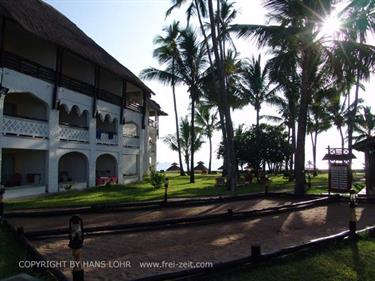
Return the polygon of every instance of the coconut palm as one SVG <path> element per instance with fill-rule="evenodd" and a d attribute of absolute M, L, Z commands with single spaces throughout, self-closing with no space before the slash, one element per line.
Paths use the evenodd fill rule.
<path fill-rule="evenodd" d="M 209 175 L 211 173 L 212 153 L 212 139 L 214 131 L 218 130 L 220 125 L 220 123 L 218 120 L 218 112 L 216 109 L 213 113 L 209 105 L 202 104 L 197 107 L 195 120 L 198 127 L 202 134 L 208 138 L 209 144 L 209 162 L 208 171 Z"/>
<path fill-rule="evenodd" d="M 352 0 L 349 4 L 345 9 L 343 13 L 347 15 L 347 20 L 343 27 L 346 29 L 346 34 L 350 40 L 363 44 L 367 41 L 367 37 L 370 32 L 375 32 L 375 2 L 372 0 Z M 352 148 L 353 132 L 355 124 L 354 125 L 357 112 L 359 97 L 360 83 L 361 79 L 365 79 L 369 77 L 368 69 L 364 69 L 360 67 L 356 67 L 354 73 L 356 82 L 355 87 L 355 96 L 354 100 L 353 105 L 350 109 L 349 113 L 348 128 L 348 140 L 349 152 L 352 153 Z M 358 60 L 362 60 L 363 58 L 360 53 L 356 56 Z"/>
<path fill-rule="evenodd" d="M 357 115 L 355 121 L 354 131 L 357 133 L 357 137 L 356 135 L 354 140 L 359 141 L 373 137 L 375 134 L 375 116 L 371 111 L 371 107 L 367 106 L 361 107 L 362 113 Z"/>
<path fill-rule="evenodd" d="M 158 59 L 159 63 L 168 65 L 171 70 L 171 79 L 170 83 L 172 87 L 173 105 L 174 103 L 175 121 L 176 130 L 177 150 L 179 159 L 180 169 L 180 174 L 181 176 L 185 175 L 181 154 L 181 151 L 179 141 L 179 130 L 178 117 L 176 97 L 175 91 L 176 79 L 175 71 L 176 65 L 176 59 L 178 56 L 177 41 L 180 33 L 179 22 L 174 21 L 171 25 L 163 28 L 165 36 L 160 35 L 156 36 L 153 43 L 157 46 L 153 53 L 153 57 Z M 148 78 L 145 76 L 141 73 L 144 78 Z"/>
<path fill-rule="evenodd" d="M 273 97 L 275 93 L 275 89 L 271 89 L 271 83 L 268 77 L 268 67 L 261 67 L 261 57 L 259 54 L 258 58 L 252 57 L 252 60 L 245 60 L 242 67 L 241 78 L 241 90 L 244 100 L 253 106 L 256 112 L 256 127 L 259 127 L 260 115 L 260 111 L 263 103 L 267 102 Z"/>
<path fill-rule="evenodd" d="M 143 78 L 150 79 L 157 79 L 164 83 L 170 83 L 174 80 L 176 84 L 183 84 L 187 86 L 191 102 L 191 135 L 194 140 L 195 136 L 195 127 L 194 123 L 195 119 L 195 105 L 199 98 L 201 92 L 200 89 L 203 77 L 207 67 L 206 52 L 202 45 L 198 40 L 196 32 L 190 28 L 186 28 L 180 32 L 180 35 L 177 41 L 177 55 L 175 59 L 176 64 L 174 70 L 169 64 L 165 70 L 160 70 L 152 67 L 144 70 L 141 75 Z M 192 144 L 191 146 L 190 159 L 191 159 L 190 166 L 190 171 L 194 170 L 194 149 Z M 192 171 L 190 174 L 190 182 L 195 183 L 195 177 Z"/>
<path fill-rule="evenodd" d="M 190 156 L 191 146 L 196 153 L 201 147 L 204 142 L 200 133 L 195 134 L 194 142 L 191 142 L 191 130 L 189 122 L 187 115 L 186 117 L 180 119 L 180 132 L 181 132 L 179 140 L 177 140 L 177 136 L 170 134 L 163 138 L 164 143 L 165 143 L 169 146 L 171 150 L 176 151 L 178 150 L 177 143 L 179 142 L 181 147 L 182 152 L 188 172 L 190 173 L 189 164 L 190 160 Z"/>

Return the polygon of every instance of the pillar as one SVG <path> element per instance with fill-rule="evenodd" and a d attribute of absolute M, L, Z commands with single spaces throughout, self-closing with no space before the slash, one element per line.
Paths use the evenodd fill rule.
<path fill-rule="evenodd" d="M 58 169 L 59 159 L 58 155 L 59 133 L 59 111 L 51 109 L 49 111 L 49 141 L 47 155 L 47 173 L 46 171 L 47 179 L 47 185 L 46 192 L 58 192 Z"/>
<path fill-rule="evenodd" d="M 118 158 L 117 167 L 118 184 L 122 184 L 124 183 L 124 179 L 123 174 L 125 162 L 124 164 L 124 157 L 122 152 L 123 150 L 123 145 L 124 141 L 123 130 L 124 124 L 123 126 L 122 122 L 119 122 L 118 125 L 117 136 L 118 134 L 118 146 L 119 150 L 118 151 L 118 155 L 117 160 Z"/>
<path fill-rule="evenodd" d="M 89 154 L 88 164 L 89 174 L 89 187 L 92 187 L 96 185 L 96 118 L 89 118 L 89 149 L 90 147 Z"/>
<path fill-rule="evenodd" d="M 3 114 L 4 108 L 4 106 L 5 94 L 0 94 L 0 134 L 2 134 Z M 0 183 L 2 180 L 2 173 L 1 175 L 2 167 L 2 142 L 0 139 Z"/>

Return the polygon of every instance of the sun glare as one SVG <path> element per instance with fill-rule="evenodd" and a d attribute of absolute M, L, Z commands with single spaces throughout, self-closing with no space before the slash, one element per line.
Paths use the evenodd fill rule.
<path fill-rule="evenodd" d="M 332 14 L 326 18 L 323 23 L 321 29 L 321 33 L 323 37 L 330 38 L 336 37 L 342 26 L 342 24 L 340 20 L 337 15 L 333 14 Z"/>

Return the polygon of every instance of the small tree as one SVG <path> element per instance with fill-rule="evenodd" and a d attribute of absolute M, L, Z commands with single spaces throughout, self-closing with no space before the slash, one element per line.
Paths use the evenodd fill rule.
<path fill-rule="evenodd" d="M 156 171 L 154 167 L 150 167 L 150 181 L 152 185 L 155 189 L 157 189 L 161 188 L 164 182 L 165 176 L 165 174 L 161 173 Z"/>

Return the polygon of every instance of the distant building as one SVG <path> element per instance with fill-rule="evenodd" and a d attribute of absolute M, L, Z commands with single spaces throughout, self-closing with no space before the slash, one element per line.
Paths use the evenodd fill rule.
<path fill-rule="evenodd" d="M 180 169 L 180 168 L 177 163 L 173 162 L 175 163 L 170 164 L 172 165 L 165 171 L 171 172 L 175 171 L 179 171 Z"/>
<path fill-rule="evenodd" d="M 208 169 L 204 166 L 204 162 L 200 161 L 196 164 L 198 164 L 195 168 L 194 166 L 194 171 L 200 172 L 204 171 L 208 171 Z"/>

